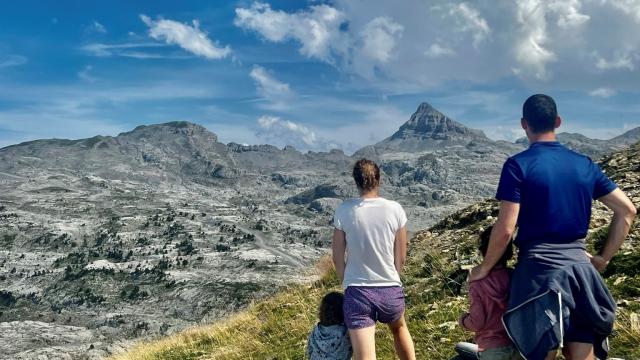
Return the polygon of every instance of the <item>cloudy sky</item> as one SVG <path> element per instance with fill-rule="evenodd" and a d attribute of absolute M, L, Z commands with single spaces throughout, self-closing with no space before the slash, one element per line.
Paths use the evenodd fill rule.
<path fill-rule="evenodd" d="M 33 1 L 0 3 L 0 147 L 37 138 L 82 138 L 98 134 L 115 135 L 139 125 L 181 120 L 199 123 L 219 135 L 222 142 L 290 144 L 304 150 L 323 150 L 337 146 L 349 151 L 391 135 L 424 100 L 468 126 L 484 130 L 490 138 L 512 140 L 523 135 L 518 127 L 521 104 L 529 94 L 543 92 L 556 97 L 566 130 L 606 140 L 640 124 L 640 0 L 510 0 L 432 1 L 417 0 L 251 1 Z"/>

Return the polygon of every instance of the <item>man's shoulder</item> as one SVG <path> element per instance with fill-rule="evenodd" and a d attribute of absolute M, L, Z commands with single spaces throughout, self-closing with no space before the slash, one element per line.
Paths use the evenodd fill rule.
<path fill-rule="evenodd" d="M 539 149 L 530 147 L 509 157 L 507 161 L 511 160 L 516 162 L 518 165 L 522 165 L 537 158 L 542 155 Z M 591 158 L 573 149 L 569 148 L 564 145 L 557 147 L 560 149 L 560 153 L 566 157 L 571 160 L 582 160 L 592 162 Z"/>
<path fill-rule="evenodd" d="M 565 146 L 565 151 L 570 155 L 581 160 L 592 162 L 593 160 L 588 156 L 579 152 L 576 150 L 566 147 Z"/>

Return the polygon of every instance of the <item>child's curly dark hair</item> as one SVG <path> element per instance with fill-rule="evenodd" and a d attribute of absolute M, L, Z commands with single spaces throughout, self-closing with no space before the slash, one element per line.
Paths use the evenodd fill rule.
<path fill-rule="evenodd" d="M 344 295 L 339 292 L 331 292 L 326 294 L 321 301 L 319 309 L 319 320 L 321 325 L 326 326 L 336 325 L 344 323 L 343 308 Z"/>
<path fill-rule="evenodd" d="M 484 230 L 480 235 L 479 249 L 483 257 L 485 257 L 487 252 L 492 231 L 494 226 L 490 226 Z M 513 248 L 512 241 L 510 240 L 502 256 L 496 265 L 507 266 L 507 262 L 513 257 Z"/>

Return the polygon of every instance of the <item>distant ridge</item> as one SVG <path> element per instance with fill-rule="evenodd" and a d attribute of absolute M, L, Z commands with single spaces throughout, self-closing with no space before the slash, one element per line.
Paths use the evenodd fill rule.
<path fill-rule="evenodd" d="M 622 150 L 630 145 L 634 144 L 640 140 L 640 126 L 626 132 L 620 135 L 607 140 L 589 138 L 583 134 L 562 132 L 557 134 L 558 141 L 568 147 L 581 153 L 596 159 L 613 152 Z M 526 146 L 528 145 L 528 141 L 526 137 L 518 138 L 515 143 Z"/>

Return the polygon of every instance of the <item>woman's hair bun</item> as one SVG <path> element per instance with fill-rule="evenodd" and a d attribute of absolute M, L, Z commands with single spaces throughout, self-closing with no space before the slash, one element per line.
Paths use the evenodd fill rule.
<path fill-rule="evenodd" d="M 378 165 L 374 162 L 370 160 L 364 158 L 357 161 L 354 166 L 353 171 L 353 177 L 356 183 L 357 187 L 361 190 L 366 191 L 370 191 L 378 187 L 380 183 L 380 171 Z"/>

